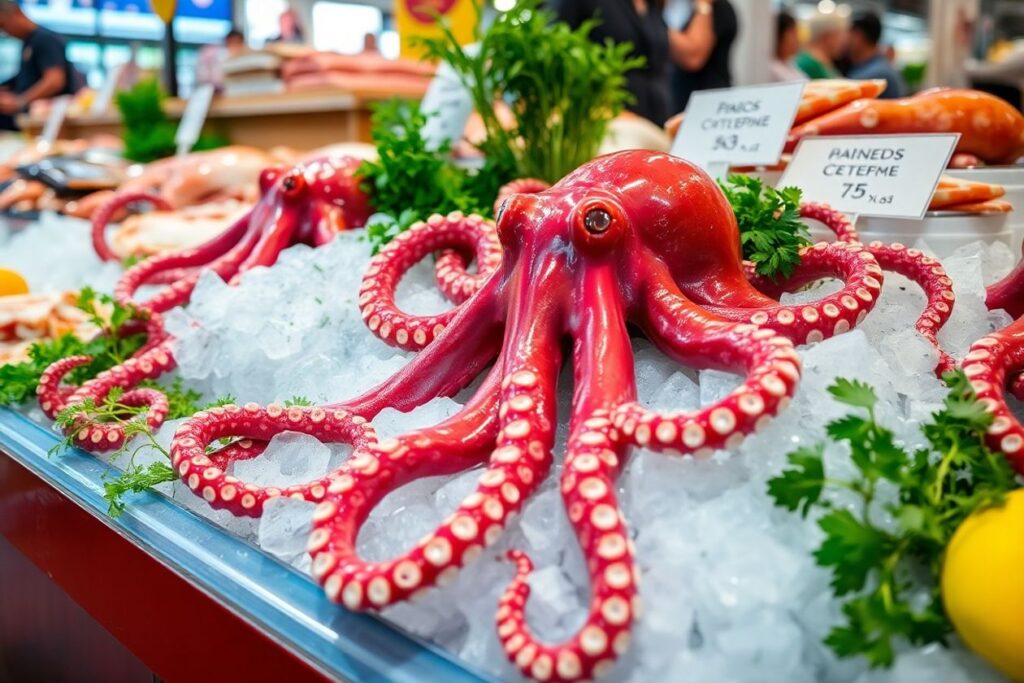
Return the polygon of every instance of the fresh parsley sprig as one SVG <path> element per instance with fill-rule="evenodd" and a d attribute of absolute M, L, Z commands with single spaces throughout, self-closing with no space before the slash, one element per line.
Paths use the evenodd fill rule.
<path fill-rule="evenodd" d="M 372 119 L 371 135 L 378 152 L 378 159 L 364 161 L 357 171 L 377 213 L 366 227 L 367 235 L 375 251 L 419 220 L 423 220 L 435 213 L 446 213 L 457 210 L 469 213 L 489 214 L 498 186 L 491 173 L 484 171 L 471 171 L 457 167 L 450 158 L 450 145 L 446 143 L 439 148 L 431 148 L 421 132 L 428 119 L 415 104 L 399 100 L 389 100 L 376 105 Z"/>
<path fill-rule="evenodd" d="M 944 641 L 953 629 L 944 610 L 939 590 L 942 559 L 946 547 L 960 523 L 973 512 L 1002 503 L 1006 493 L 1014 488 L 1014 475 L 1005 458 L 987 448 L 983 436 L 992 419 L 976 397 L 965 375 L 953 372 L 944 378 L 950 390 L 943 407 L 921 428 L 929 447 L 910 453 L 898 444 L 892 431 L 877 422 L 877 397 L 872 388 L 861 382 L 840 379 L 828 389 L 837 401 L 861 411 L 828 423 L 827 432 L 831 440 L 845 444 L 858 473 L 851 479 L 831 479 L 825 469 L 823 445 L 799 449 L 789 455 L 789 468 L 768 482 L 768 492 L 777 505 L 806 516 L 815 507 L 823 512 L 817 523 L 826 536 L 814 554 L 817 564 L 832 571 L 832 590 L 841 600 L 845 622 L 833 628 L 824 642 L 840 657 L 863 655 L 873 666 L 891 666 L 897 641 L 904 640 L 917 645 Z M 836 506 L 823 494 L 830 490 L 850 491 L 859 502 L 856 510 Z M 878 495 L 882 483 L 897 488 L 896 502 L 878 505 Z M 895 525 L 884 526 L 877 517 L 883 511 L 891 515 Z M 913 595 L 922 593 L 928 597 L 922 605 Z"/>
<path fill-rule="evenodd" d="M 777 190 L 754 177 L 735 173 L 719 183 L 732 207 L 737 219 L 744 258 L 754 263 L 759 274 L 773 278 L 780 276 L 788 278 L 800 262 L 799 250 L 811 243 L 809 231 L 800 218 L 801 190 L 795 186 Z"/>

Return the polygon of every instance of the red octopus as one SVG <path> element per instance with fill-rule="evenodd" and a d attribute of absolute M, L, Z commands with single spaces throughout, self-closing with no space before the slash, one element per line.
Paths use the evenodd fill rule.
<path fill-rule="evenodd" d="M 273 265 L 281 251 L 297 242 L 318 246 L 330 240 L 338 231 L 363 225 L 371 210 L 355 174 L 360 161 L 346 157 L 324 157 L 289 168 L 265 169 L 260 178 L 261 198 L 252 210 L 218 236 L 193 249 L 151 257 L 127 270 L 114 291 L 120 303 L 135 305 L 147 318 L 148 342 L 133 358 L 76 388 L 61 385 L 62 378 L 72 369 L 91 361 L 87 356 L 68 357 L 52 365 L 44 372 L 37 391 L 42 409 L 51 418 L 68 406 L 90 399 L 100 403 L 114 386 L 127 390 L 121 402 L 136 406 L 149 406 L 145 420 L 156 429 L 166 416 L 166 399 L 158 390 L 134 388 L 142 380 L 155 378 L 175 367 L 171 341 L 161 325 L 160 314 L 187 302 L 202 271 L 211 270 L 230 282 L 253 267 Z M 78 445 L 89 450 L 113 450 L 124 444 L 124 428 L 116 423 L 74 426 Z M 134 302 L 135 292 L 145 284 L 169 284 L 144 303 Z"/>
<path fill-rule="evenodd" d="M 1024 369 L 1024 259 L 1010 275 L 988 288 L 987 306 L 991 309 L 1004 309 L 1017 319 L 1002 330 L 986 336 L 973 344 L 964 361 L 964 371 L 978 395 L 993 415 L 993 420 L 988 430 L 988 439 L 990 447 L 1005 454 L 1018 472 L 1024 475 L 1024 425 L 1008 404 L 1005 394 L 1006 387 L 1018 398 L 1024 401 L 1024 377 L 1020 374 Z"/>
<path fill-rule="evenodd" d="M 592 595 L 587 622 L 572 638 L 558 645 L 541 644 L 530 633 L 524 618 L 530 560 L 516 552 L 517 575 L 498 605 L 498 632 L 507 653 L 523 673 L 538 680 L 576 680 L 600 676 L 628 646 L 632 621 L 639 612 L 632 545 L 613 488 L 631 445 L 677 454 L 701 454 L 732 446 L 786 405 L 800 376 L 800 363 L 792 342 L 814 341 L 850 329 L 872 308 L 881 290 L 881 270 L 871 253 L 858 243 L 821 244 L 804 250 L 793 282 L 799 284 L 830 276 L 844 280 L 845 288 L 811 305 L 784 306 L 754 288 L 743 269 L 735 216 L 711 178 L 680 158 L 648 152 L 625 152 L 595 159 L 550 188 L 534 194 L 513 194 L 501 205 L 496 228 L 478 217 L 436 216 L 397 238 L 370 262 L 359 300 L 368 327 L 390 345 L 423 350 L 393 377 L 359 397 L 334 406 L 226 406 L 199 413 L 178 429 L 171 447 L 172 465 L 187 485 L 217 508 L 258 517 L 266 500 L 284 495 L 318 503 L 309 544 L 313 573 L 330 599 L 356 610 L 378 609 L 446 582 L 500 537 L 504 528 L 551 471 L 556 423 L 556 380 L 563 361 L 563 338 L 571 340 L 575 390 L 561 488 L 568 513 L 587 557 Z M 441 526 L 401 556 L 382 562 L 364 562 L 356 552 L 356 534 L 373 507 L 389 492 L 420 477 L 456 473 L 483 464 L 478 487 Z M 629 329 L 630 322 L 679 363 L 747 372 L 746 381 L 724 400 L 691 412 L 657 413 L 637 404 Z M 216 439 L 265 442 L 285 429 L 307 433 L 326 441 L 352 443 L 355 452 L 337 471 L 305 485 L 260 488 L 226 473 L 231 460 L 251 456 L 249 450 L 207 451 Z M 408 410 L 440 395 L 452 395 L 486 371 L 486 378 L 460 412 L 440 424 L 393 439 L 378 440 L 369 421 L 385 406 Z M 409 316 L 396 307 L 394 293 L 401 276 L 418 260 L 446 248 L 437 271 L 456 307 L 437 316 Z M 467 272 L 468 254 L 476 253 L 477 273 Z"/>

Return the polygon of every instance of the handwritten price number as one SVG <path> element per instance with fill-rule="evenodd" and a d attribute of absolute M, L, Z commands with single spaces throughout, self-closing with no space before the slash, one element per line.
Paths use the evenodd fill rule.
<path fill-rule="evenodd" d="M 843 188 L 841 196 L 847 198 L 854 200 L 859 200 L 867 197 L 869 203 L 873 204 L 888 205 L 893 203 L 894 199 L 894 195 L 881 195 L 869 194 L 867 190 L 867 183 L 842 183 Z"/>
<path fill-rule="evenodd" d="M 721 135 L 716 137 L 712 149 L 714 151 L 731 151 L 735 150 L 739 143 L 739 139 L 737 135 L 733 134 L 734 135 Z"/>
<path fill-rule="evenodd" d="M 844 182 L 843 184 L 842 198 L 848 198 L 856 200 L 862 199 L 867 193 L 867 183 L 852 183 Z"/>

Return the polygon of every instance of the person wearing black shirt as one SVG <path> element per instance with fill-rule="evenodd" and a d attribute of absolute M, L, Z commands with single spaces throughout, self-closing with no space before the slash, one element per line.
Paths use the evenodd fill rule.
<path fill-rule="evenodd" d="M 19 70 L 15 76 L 0 85 L 0 129 L 16 130 L 13 115 L 26 110 L 29 104 L 37 100 L 73 93 L 78 89 L 78 74 L 66 57 L 64 40 L 58 35 L 35 24 L 21 10 L 16 3 L 9 0 L 0 0 L 0 31 L 22 41 L 21 62 Z"/>
<path fill-rule="evenodd" d="M 558 19 L 576 28 L 586 20 L 595 18 L 600 22 L 589 35 L 592 41 L 602 43 L 609 39 L 616 43 L 630 42 L 633 46 L 633 55 L 645 57 L 645 67 L 627 72 L 627 88 L 636 100 L 628 106 L 629 110 L 661 126 L 671 113 L 668 85 L 669 39 L 658 0 L 554 0 Z"/>
<path fill-rule="evenodd" d="M 695 0 L 692 13 L 688 22 L 681 32 L 670 31 L 673 63 L 672 80 L 673 112 L 684 111 L 692 93 L 699 90 L 731 87 L 732 81 L 729 59 L 732 46 L 737 36 L 739 25 L 735 11 L 728 0 Z M 690 33 L 693 23 L 711 18 L 712 35 L 710 41 L 695 43 L 679 39 Z"/>

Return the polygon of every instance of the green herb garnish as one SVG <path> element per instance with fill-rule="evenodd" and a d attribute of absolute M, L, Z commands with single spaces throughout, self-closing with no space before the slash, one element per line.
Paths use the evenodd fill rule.
<path fill-rule="evenodd" d="M 449 157 L 450 147 L 447 143 L 436 149 L 430 148 L 422 134 L 426 119 L 415 104 L 397 100 L 379 103 L 374 110 L 371 134 L 378 152 L 377 160 L 363 162 L 358 173 L 378 215 L 366 226 L 367 236 L 374 248 L 374 252 L 417 221 L 425 219 L 434 213 L 446 213 L 457 210 L 469 213 L 489 214 L 497 191 L 488 174 L 457 168 Z"/>
<path fill-rule="evenodd" d="M 944 551 L 958 526 L 974 512 L 1000 503 L 1015 485 L 1013 472 L 1003 456 L 986 448 L 984 436 L 992 418 L 977 399 L 965 375 L 952 372 L 944 378 L 950 390 L 943 407 L 921 429 L 929 445 L 911 454 L 896 442 L 893 432 L 877 422 L 877 396 L 867 384 L 839 379 L 829 390 L 837 401 L 862 411 L 828 423 L 827 432 L 831 439 L 847 446 L 858 473 L 851 479 L 831 479 L 823 461 L 824 445 L 799 449 L 789 455 L 790 468 L 768 482 L 768 492 L 778 506 L 805 514 L 817 507 L 824 513 L 817 523 L 826 536 L 814 554 L 816 563 L 831 570 L 833 591 L 842 601 L 843 623 L 833 629 L 824 641 L 839 657 L 864 656 L 872 666 L 891 666 L 895 655 L 895 641 L 903 639 L 913 644 L 943 643 L 952 630 L 940 596 L 940 574 Z M 838 489 L 853 495 L 858 503 L 856 511 L 835 505 L 822 494 Z M 879 503 L 880 491 L 896 487 L 896 502 Z M 884 526 L 879 517 L 887 513 L 893 520 Z M 913 596 L 923 593 L 928 598 L 922 603 Z"/>
<path fill-rule="evenodd" d="M 597 22 L 588 20 L 575 30 L 562 22 L 556 22 L 554 13 L 542 9 L 541 0 L 521 0 L 511 10 L 499 14 L 485 31 L 481 3 L 476 4 L 477 20 L 474 40 L 480 47 L 473 55 L 468 54 L 444 20 L 438 21 L 443 34 L 419 40 L 429 58 L 444 61 L 453 68 L 469 92 L 477 112 L 481 115 L 488 136 L 480 147 L 489 163 L 511 177 L 538 178 L 553 183 L 596 156 L 608 125 L 632 98 L 626 87 L 626 72 L 643 66 L 644 59 L 630 56 L 634 48 L 629 43 L 595 43 L 588 37 Z M 507 128 L 497 117 L 493 104 L 505 100 L 513 114 L 514 124 Z"/>
<path fill-rule="evenodd" d="M 773 278 L 780 276 L 787 279 L 800 263 L 799 250 L 811 243 L 809 231 L 800 218 L 801 191 L 794 186 L 778 190 L 763 183 L 760 179 L 735 173 L 719 183 L 736 215 L 744 258 L 754 263 L 759 274 Z"/>

